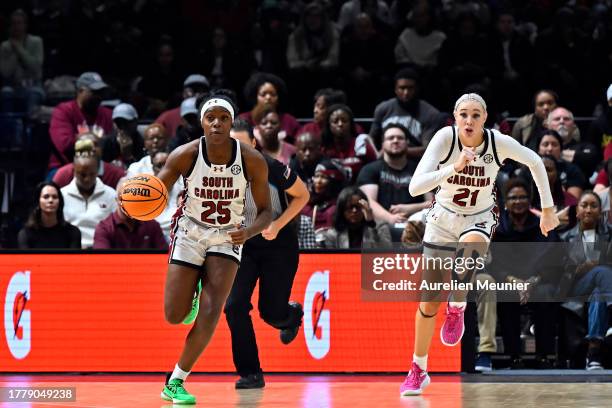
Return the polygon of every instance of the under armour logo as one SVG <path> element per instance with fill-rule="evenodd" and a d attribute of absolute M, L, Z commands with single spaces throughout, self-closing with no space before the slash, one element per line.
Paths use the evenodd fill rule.
<path fill-rule="evenodd" d="M 212 169 L 213 173 L 223 173 L 225 170 L 225 166 L 214 166 L 213 164 Z"/>

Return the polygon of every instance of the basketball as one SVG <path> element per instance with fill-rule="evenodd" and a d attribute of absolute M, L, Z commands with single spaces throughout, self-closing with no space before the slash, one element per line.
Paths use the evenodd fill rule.
<path fill-rule="evenodd" d="M 153 175 L 145 174 L 139 174 L 129 178 L 124 182 L 119 195 L 120 203 L 124 211 L 131 217 L 138 220 L 145 221 L 154 219 L 162 213 L 166 206 L 168 198 L 168 193 L 166 187 L 160 179 Z"/>

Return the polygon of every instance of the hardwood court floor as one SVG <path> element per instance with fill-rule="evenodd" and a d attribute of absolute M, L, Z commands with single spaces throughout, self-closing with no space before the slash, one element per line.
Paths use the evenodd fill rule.
<path fill-rule="evenodd" d="M 197 406 L 221 408 L 228 407 L 292 407 L 315 408 L 337 407 L 360 408 L 385 408 L 390 407 L 413 408 L 453 408 L 536 407 L 540 408 L 591 407 L 612 407 L 612 383 L 594 383 L 590 382 L 570 383 L 539 382 L 535 383 L 469 382 L 459 375 L 447 376 L 435 376 L 423 396 L 399 398 L 398 386 L 404 377 L 394 375 L 382 376 L 288 376 L 267 375 L 267 387 L 263 390 L 234 390 L 234 376 L 192 375 L 187 384 L 187 389 L 198 398 Z M 19 386 L 41 387 L 45 386 L 66 387 L 71 386 L 76 387 L 77 402 L 68 403 L 0 403 L 0 407 L 61 407 L 82 408 L 105 407 L 173 407 L 159 398 L 163 380 L 163 375 L 94 375 L 54 376 L 50 375 L 30 376 L 0 375 L 0 387 Z"/>

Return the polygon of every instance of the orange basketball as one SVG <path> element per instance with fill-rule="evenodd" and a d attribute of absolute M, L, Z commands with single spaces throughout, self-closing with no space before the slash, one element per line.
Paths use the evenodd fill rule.
<path fill-rule="evenodd" d="M 166 187 L 160 179 L 153 175 L 145 174 L 139 174 L 129 178 L 124 182 L 119 195 L 120 203 L 124 211 L 131 217 L 143 221 L 152 220 L 161 214 L 167 205 L 168 197 L 168 192 Z"/>

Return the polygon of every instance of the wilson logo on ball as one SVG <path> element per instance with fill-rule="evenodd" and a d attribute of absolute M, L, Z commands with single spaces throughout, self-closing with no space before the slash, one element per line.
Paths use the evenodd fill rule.
<path fill-rule="evenodd" d="M 139 188 L 135 187 L 131 188 L 128 187 L 123 190 L 123 194 L 130 194 L 134 196 L 150 197 L 151 195 L 151 190 L 147 188 Z"/>

